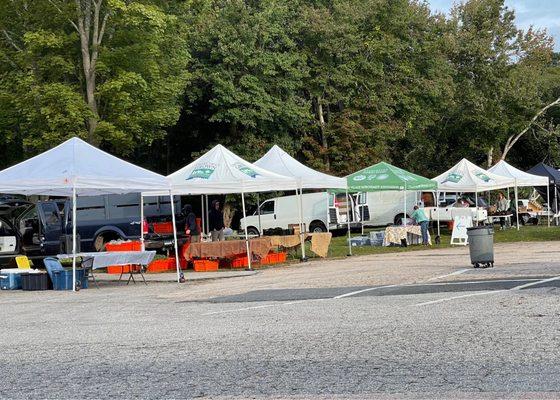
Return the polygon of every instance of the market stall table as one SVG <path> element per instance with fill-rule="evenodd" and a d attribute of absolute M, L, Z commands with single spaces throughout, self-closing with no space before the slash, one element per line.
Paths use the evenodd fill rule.
<path fill-rule="evenodd" d="M 402 240 L 406 240 L 407 244 L 421 244 L 422 237 L 421 228 L 419 225 L 408 225 L 404 226 L 390 226 L 386 228 L 385 233 L 384 241 L 383 245 L 386 246 L 393 244 L 401 245 Z M 431 237 L 428 231 L 428 242 L 431 246 Z"/>
<path fill-rule="evenodd" d="M 227 240 L 225 241 L 190 243 L 190 245 L 184 247 L 183 253 L 184 259 L 201 258 L 227 258 L 241 254 L 246 253 L 246 245 L 245 240 Z M 269 252 L 272 247 L 271 240 L 268 238 L 255 238 L 249 240 L 250 251 L 252 255 L 263 259 Z"/>
<path fill-rule="evenodd" d="M 133 265 L 147 266 L 153 259 L 156 253 L 155 251 L 121 251 L 117 252 L 101 252 L 79 253 L 75 256 L 82 258 L 82 264 L 87 263 L 84 267 L 92 270 L 96 269 L 105 268 L 109 266 L 122 266 L 124 271 L 124 266 Z M 71 259 L 73 254 L 60 254 L 56 256 L 59 259 Z M 132 280 L 136 284 L 133 274 L 133 270 L 132 267 L 129 271 L 128 283 Z M 146 285 L 147 284 L 142 271 L 142 268 L 137 269 Z M 121 280 L 123 273 L 122 271 L 118 281 Z M 97 285 L 92 272 L 92 276 L 95 284 Z"/>
<path fill-rule="evenodd" d="M 496 221 L 500 221 L 498 220 L 502 219 L 506 220 L 506 226 L 511 226 L 511 217 L 514 215 L 511 213 L 507 214 L 502 214 L 488 215 L 488 221 L 493 224 Z"/>

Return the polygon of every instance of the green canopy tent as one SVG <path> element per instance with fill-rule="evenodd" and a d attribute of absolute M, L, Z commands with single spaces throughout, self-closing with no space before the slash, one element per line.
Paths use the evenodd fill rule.
<path fill-rule="evenodd" d="M 347 176 L 348 191 L 353 192 L 397 191 L 404 191 L 404 209 L 405 217 L 407 208 L 406 201 L 406 191 L 437 190 L 437 182 L 394 166 L 385 162 L 381 162 Z M 406 216 L 402 221 L 406 224 Z M 349 247 L 351 245 L 349 240 Z"/>

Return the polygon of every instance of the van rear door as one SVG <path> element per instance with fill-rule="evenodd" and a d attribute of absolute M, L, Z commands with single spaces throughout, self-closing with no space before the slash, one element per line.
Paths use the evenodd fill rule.
<path fill-rule="evenodd" d="M 17 253 L 19 249 L 18 242 L 18 237 L 16 232 L 14 228 L 6 221 L 0 218 L 0 256 L 4 256 Z"/>
<path fill-rule="evenodd" d="M 60 238 L 63 232 L 62 227 L 62 220 L 57 202 L 53 201 L 49 201 L 45 202 L 41 202 L 37 203 L 37 208 L 41 225 L 41 234 L 43 241 L 43 249 L 46 255 L 51 255 L 58 254 L 60 251 Z"/>

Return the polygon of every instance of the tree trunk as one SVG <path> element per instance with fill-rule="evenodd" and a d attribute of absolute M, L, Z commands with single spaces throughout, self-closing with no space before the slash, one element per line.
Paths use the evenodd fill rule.
<path fill-rule="evenodd" d="M 99 52 L 110 11 L 106 10 L 103 17 L 102 12 L 103 0 L 75 0 L 77 17 L 77 24 L 71 21 L 76 30 L 78 31 L 80 38 L 83 71 L 86 88 L 85 93 L 85 99 L 92 115 L 87 119 L 88 137 L 88 141 L 92 144 L 96 145 L 98 141 L 95 135 L 95 132 L 100 118 L 98 110 L 98 100 L 96 97 L 96 69 Z"/>
<path fill-rule="evenodd" d="M 326 130 L 325 121 L 322 103 L 321 102 L 321 98 L 318 96 L 316 100 L 317 102 L 317 115 L 319 122 L 320 131 L 321 137 L 321 145 L 323 149 L 324 155 L 323 157 L 326 171 L 330 171 L 330 161 L 328 155 L 328 143 L 326 135 Z"/>
<path fill-rule="evenodd" d="M 492 166 L 493 160 L 493 147 L 490 147 L 487 154 L 487 168 L 490 168 Z"/>
<path fill-rule="evenodd" d="M 554 101 L 550 103 L 538 111 L 533 117 L 528 124 L 522 131 L 515 135 L 511 135 L 506 142 L 501 158 L 501 160 L 505 160 L 508 153 L 518 140 L 529 130 L 539 117 L 543 115 L 547 110 L 555 106 L 560 104 L 560 97 Z"/>

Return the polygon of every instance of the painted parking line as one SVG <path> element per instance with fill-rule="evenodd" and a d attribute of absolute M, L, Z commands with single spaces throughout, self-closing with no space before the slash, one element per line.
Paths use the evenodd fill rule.
<path fill-rule="evenodd" d="M 351 292 L 333 297 L 333 299 L 339 299 L 349 297 L 360 294 L 366 292 L 387 288 L 410 286 L 423 284 L 419 283 L 417 284 L 397 284 L 373 287 Z M 462 274 L 471 270 L 469 269 L 464 269 L 451 273 L 434 277 L 429 279 L 423 282 L 429 282 L 441 279 L 450 276 Z"/>
<path fill-rule="evenodd" d="M 516 286 L 510 289 L 504 290 L 487 291 L 468 294 L 466 295 L 456 296 L 420 303 L 413 305 L 415 306 L 422 306 L 431 305 L 464 298 L 478 296 L 494 294 L 510 291 L 515 291 L 538 285 L 558 280 L 560 279 L 560 275 L 556 277 L 548 278 L 547 279 L 537 280 L 521 285 Z M 525 282 L 528 280 L 524 280 Z"/>
<path fill-rule="evenodd" d="M 443 275 L 428 279 L 427 282 L 429 282 L 451 276 L 459 275 L 472 270 L 473 269 L 464 269 Z"/>
<path fill-rule="evenodd" d="M 508 291 L 509 290 L 498 290 L 494 291 L 487 291 L 467 294 L 465 295 L 455 296 L 447 298 L 430 301 L 416 304 L 413 306 L 422 306 L 431 305 L 448 301 L 464 298 L 478 296 L 493 294 L 495 294 Z"/>
<path fill-rule="evenodd" d="M 339 299 L 349 297 L 366 292 L 387 288 L 403 286 L 406 286 L 406 284 L 402 285 L 398 285 L 394 284 L 396 285 L 389 285 L 373 287 L 360 290 L 340 295 L 334 297 L 331 299 Z"/>
<path fill-rule="evenodd" d="M 257 309 L 272 307 L 279 305 L 277 304 L 266 304 L 268 305 L 264 305 L 248 307 L 233 309 L 224 310 L 212 312 L 205 313 L 201 314 L 204 316 L 222 314 L 232 313 L 237 312 L 250 310 Z"/>
<path fill-rule="evenodd" d="M 553 281 L 560 279 L 560 276 L 556 276 L 558 277 L 547 278 L 549 279 L 544 279 L 539 281 L 528 283 L 523 285 L 517 286 L 511 289 L 509 289 L 513 291 L 516 290 L 520 290 L 529 287 Z"/>

